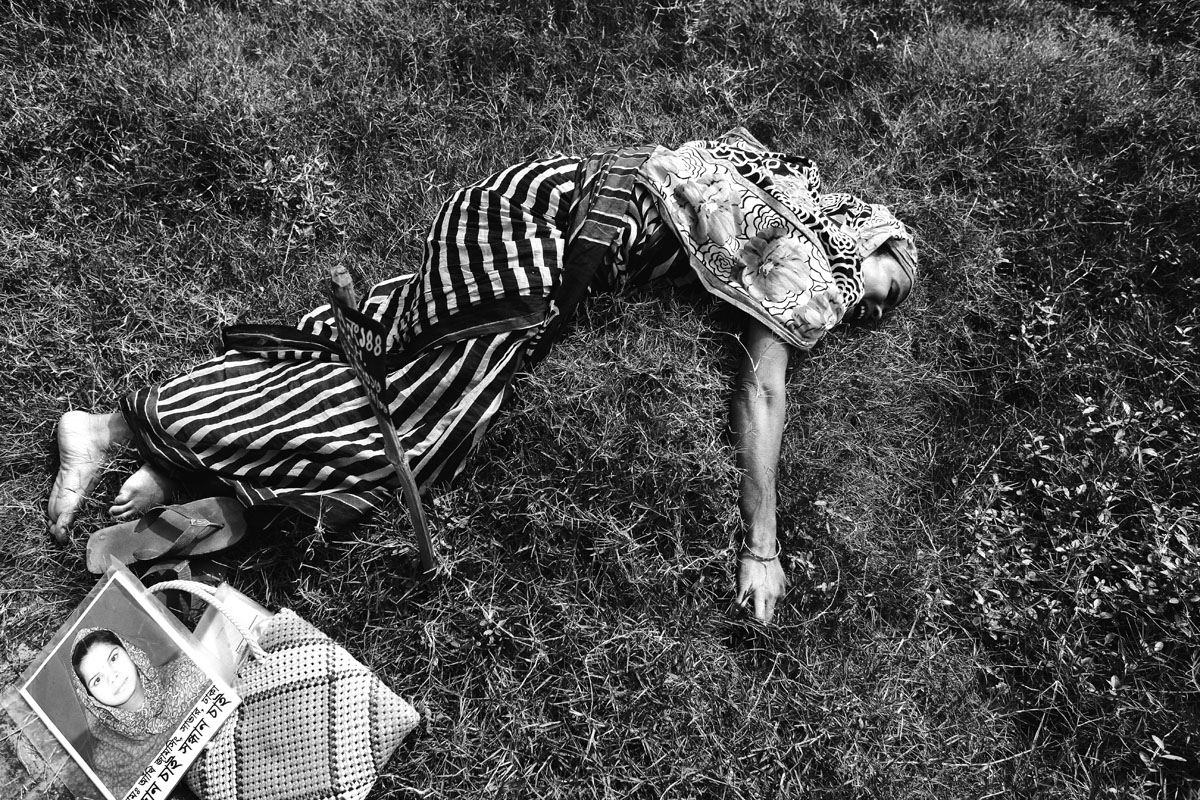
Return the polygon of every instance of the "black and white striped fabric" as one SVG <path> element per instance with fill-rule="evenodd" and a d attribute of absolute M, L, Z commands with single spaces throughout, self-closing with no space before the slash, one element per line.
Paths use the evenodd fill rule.
<path fill-rule="evenodd" d="M 483 436 L 506 398 L 513 377 L 524 367 L 532 345 L 546 330 L 551 299 L 561 287 L 568 237 L 582 230 L 577 180 L 592 185 L 591 161 L 562 157 L 517 165 L 456 193 L 444 204 L 430 231 L 420 271 L 386 281 L 374 287 L 361 309 L 388 329 L 388 402 L 393 422 L 419 485 L 426 487 L 452 479 Z M 162 385 L 141 390 L 121 399 L 121 410 L 132 427 L 141 455 L 150 463 L 172 472 L 204 471 L 223 480 L 246 505 L 285 505 L 333 522 L 380 508 L 397 484 L 376 421 L 354 372 L 341 356 L 331 310 L 324 305 L 307 315 L 298 326 L 240 326 L 226 331 L 226 353 Z M 648 192 L 632 185 L 624 219 L 610 213 L 605 221 L 615 241 L 593 283 L 607 290 L 660 277 L 688 267 Z"/>
<path fill-rule="evenodd" d="M 559 284 L 579 160 L 562 157 L 518 165 L 458 192 L 445 203 L 432 228 L 420 271 L 377 285 L 362 308 L 389 327 L 389 402 L 392 418 L 419 484 L 425 486 L 453 478 L 500 408 L 528 341 L 542 325 L 548 300 Z M 226 353 L 163 385 L 140 390 L 122 399 L 121 406 L 146 461 L 173 471 L 202 470 L 219 476 L 247 505 L 282 504 L 331 519 L 354 516 L 381 506 L 396 481 L 383 450 L 380 432 L 353 371 L 326 342 L 337 339 L 328 306 L 309 313 L 292 336 L 258 336 L 258 345 Z"/>

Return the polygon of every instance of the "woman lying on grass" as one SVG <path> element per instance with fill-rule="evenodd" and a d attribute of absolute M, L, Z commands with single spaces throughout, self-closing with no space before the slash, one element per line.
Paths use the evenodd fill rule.
<path fill-rule="evenodd" d="M 841 320 L 877 320 L 907 298 L 915 278 L 916 253 L 909 233 L 886 209 L 843 194 L 822 194 L 816 166 L 806 159 L 772 153 L 741 128 L 717 140 L 600 153 L 587 159 L 560 157 L 520 164 L 458 192 L 443 206 L 427 241 L 422 269 L 376 286 L 362 308 L 390 331 L 386 345 L 390 413 L 418 482 L 424 487 L 454 478 L 500 408 L 514 376 L 540 359 L 560 335 L 576 304 L 587 294 L 660 278 L 698 278 L 708 291 L 746 313 L 745 352 L 730 413 L 742 475 L 739 501 L 745 532 L 738 567 L 738 601 L 768 622 L 786 585 L 776 538 L 776 472 L 785 417 L 785 377 L 790 345 L 806 351 Z M 339 352 L 330 309 L 326 306 L 307 315 L 297 328 L 244 326 L 226 331 L 227 353 L 174 380 L 121 398 L 119 414 L 66 413 L 58 424 L 61 466 L 49 500 L 50 532 L 62 540 L 112 445 L 135 444 L 146 463 L 122 485 L 109 512 L 118 519 L 133 519 L 172 496 L 184 477 L 204 472 L 227 484 L 245 505 L 283 504 L 326 519 L 354 517 L 382 507 L 396 481 L 362 388 Z"/>

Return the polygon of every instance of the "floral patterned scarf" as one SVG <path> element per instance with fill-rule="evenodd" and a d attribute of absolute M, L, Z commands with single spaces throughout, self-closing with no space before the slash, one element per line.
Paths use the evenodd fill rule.
<path fill-rule="evenodd" d="M 681 242 L 695 273 L 707 289 L 767 325 L 790 344 L 808 350 L 863 298 L 862 258 L 885 245 L 915 280 L 916 249 L 906 228 L 882 205 L 868 204 L 846 194 L 822 194 L 819 172 L 812 160 L 768 151 L 749 134 L 739 128 L 719 140 L 690 142 L 675 149 L 657 148 L 641 167 L 640 180 L 656 197 L 660 210 Z"/>

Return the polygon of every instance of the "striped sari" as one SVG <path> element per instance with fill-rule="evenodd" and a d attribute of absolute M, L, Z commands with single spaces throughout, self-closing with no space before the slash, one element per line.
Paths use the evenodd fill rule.
<path fill-rule="evenodd" d="M 517 165 L 457 192 L 443 205 L 427 239 L 421 270 L 374 286 L 361 310 L 383 322 L 388 334 L 388 406 L 418 484 L 425 488 L 454 478 L 504 403 L 514 377 L 553 342 L 570 310 L 552 304 L 561 291 L 569 246 L 593 256 L 589 270 L 567 282 L 565 294 L 582 295 L 592 286 L 624 282 L 635 264 L 640 278 L 654 277 L 675 266 L 680 250 L 655 212 L 651 195 L 625 182 L 624 195 L 606 204 L 603 185 L 612 160 L 556 158 Z M 295 329 L 249 325 L 226 332 L 226 353 L 165 384 L 133 392 L 120 402 L 145 461 L 169 473 L 205 472 L 228 484 L 245 505 L 283 505 L 332 520 L 349 519 L 380 508 L 397 484 L 378 426 L 353 370 L 341 357 L 331 311 L 326 305 L 308 314 Z"/>

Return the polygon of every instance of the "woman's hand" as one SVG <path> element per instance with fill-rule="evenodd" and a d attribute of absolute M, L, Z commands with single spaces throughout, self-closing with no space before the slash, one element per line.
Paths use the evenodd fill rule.
<path fill-rule="evenodd" d="M 764 562 L 754 558 L 743 551 L 740 556 L 737 577 L 737 603 L 754 614 L 755 618 L 764 623 L 769 623 L 773 618 L 776 602 L 786 593 L 787 579 L 779 559 Z"/>

